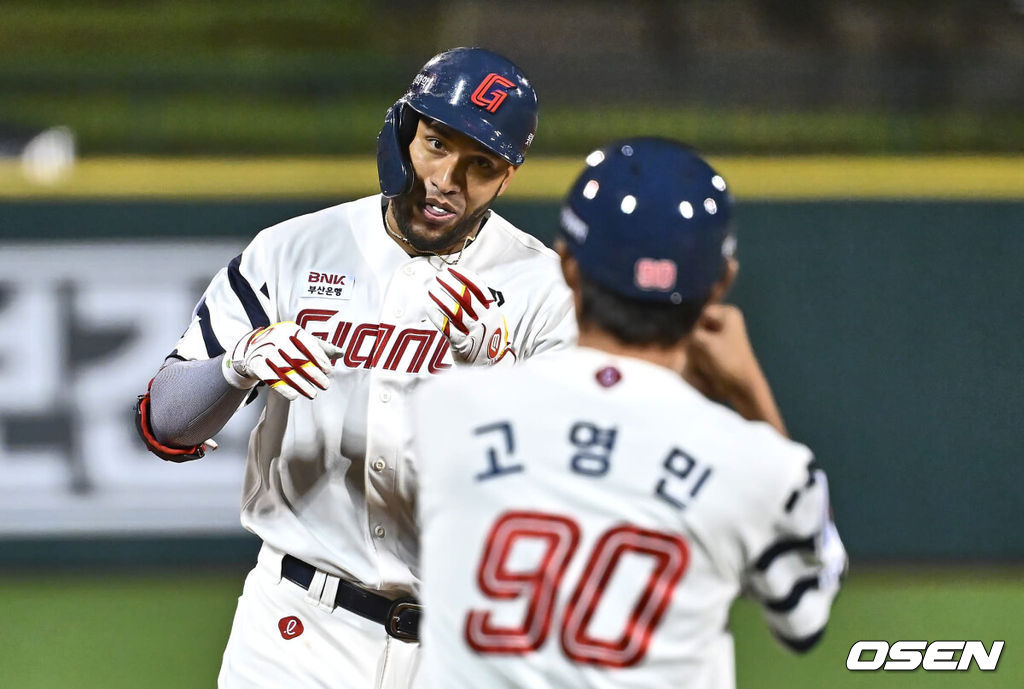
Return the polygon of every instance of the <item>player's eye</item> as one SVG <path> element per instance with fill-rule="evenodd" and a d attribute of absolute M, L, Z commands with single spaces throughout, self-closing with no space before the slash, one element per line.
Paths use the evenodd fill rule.
<path fill-rule="evenodd" d="M 433 150 L 442 150 L 444 147 L 442 142 L 438 139 L 434 137 L 427 137 L 427 146 Z"/>

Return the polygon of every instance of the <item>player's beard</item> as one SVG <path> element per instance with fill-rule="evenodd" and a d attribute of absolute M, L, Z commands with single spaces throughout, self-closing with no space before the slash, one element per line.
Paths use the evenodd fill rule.
<path fill-rule="evenodd" d="M 420 196 L 412 191 L 391 199 L 398 231 L 415 251 L 426 254 L 437 254 L 454 253 L 462 248 L 467 237 L 475 233 L 481 221 L 498 195 L 497 191 L 487 203 L 458 221 L 444 234 L 434 239 L 421 236 L 415 233 L 412 228 L 412 221 L 414 209 L 417 202 L 414 198 Z"/>

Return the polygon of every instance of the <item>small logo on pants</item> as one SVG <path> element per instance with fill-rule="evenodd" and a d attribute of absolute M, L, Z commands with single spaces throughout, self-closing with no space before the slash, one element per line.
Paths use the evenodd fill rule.
<path fill-rule="evenodd" d="M 290 640 L 302 634 L 304 630 L 302 623 L 296 616 L 290 616 L 281 619 L 278 624 L 279 630 L 282 636 L 286 640 Z"/>

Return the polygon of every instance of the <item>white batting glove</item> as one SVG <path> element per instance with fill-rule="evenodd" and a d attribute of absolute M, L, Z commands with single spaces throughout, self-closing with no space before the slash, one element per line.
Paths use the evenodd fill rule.
<path fill-rule="evenodd" d="M 320 340 L 289 320 L 251 331 L 240 339 L 231 352 L 224 355 L 222 369 L 225 378 L 232 386 L 242 389 L 251 388 L 261 381 L 288 400 L 294 400 L 301 396 L 313 400 L 319 391 L 327 389 L 329 382 L 327 374 L 332 366 L 332 360 L 343 356 L 343 351 L 330 343 Z"/>
<path fill-rule="evenodd" d="M 450 341 L 454 361 L 461 364 L 492 365 L 500 362 L 504 365 L 513 364 L 517 358 L 510 341 L 510 334 L 506 318 L 496 299 L 500 295 L 487 287 L 478 275 L 461 267 L 445 266 L 428 289 L 427 314 L 429 319 Z"/>

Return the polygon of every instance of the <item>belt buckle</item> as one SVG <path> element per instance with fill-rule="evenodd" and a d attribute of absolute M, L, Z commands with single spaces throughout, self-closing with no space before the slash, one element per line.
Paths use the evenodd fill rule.
<path fill-rule="evenodd" d="M 418 641 L 419 616 L 423 608 L 413 598 L 402 598 L 393 601 L 388 612 L 387 621 L 385 628 L 389 635 L 403 641 Z M 402 628 L 403 616 L 407 613 L 415 613 L 415 619 L 406 623 L 413 629 Z"/>

